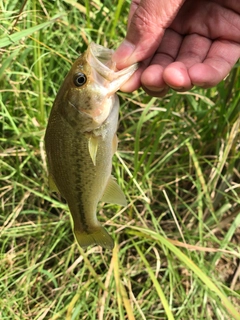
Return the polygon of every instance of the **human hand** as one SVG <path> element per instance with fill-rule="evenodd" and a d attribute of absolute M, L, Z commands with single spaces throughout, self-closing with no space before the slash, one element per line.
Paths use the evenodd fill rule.
<path fill-rule="evenodd" d="M 132 0 L 130 11 L 126 38 L 116 51 L 113 58 L 116 62 L 118 70 L 124 68 L 136 62 L 141 62 L 139 68 L 127 83 L 121 87 L 121 91 L 130 92 L 142 86 L 146 93 L 153 96 L 164 96 L 170 87 L 178 91 L 190 90 L 195 85 L 205 88 L 214 86 L 226 77 L 240 56 L 240 2 L 236 0 L 185 0 Z"/>

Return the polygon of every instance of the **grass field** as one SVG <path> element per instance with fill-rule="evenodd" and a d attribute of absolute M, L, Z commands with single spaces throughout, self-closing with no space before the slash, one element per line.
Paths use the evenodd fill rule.
<path fill-rule="evenodd" d="M 95 246 L 83 251 L 77 245 L 73 237 L 68 209 L 65 203 L 56 195 L 49 193 L 43 139 L 49 113 L 58 89 L 72 63 L 92 40 L 109 48 L 116 48 L 124 37 L 130 1 L 114 0 L 86 0 L 77 2 L 73 0 L 39 1 L 0 0 L 0 55 L 0 126 L 1 132 L 0 167 L 0 239 L 1 245 L 0 268 L 0 319 L 88 319 L 110 320 L 171 319 L 240 319 L 240 196 L 240 136 L 240 77 L 239 64 L 234 68 L 226 80 L 214 88 L 206 90 L 195 88 L 189 92 L 178 94 L 172 91 L 163 99 L 151 98 L 140 90 L 130 94 L 120 93 L 121 106 L 118 136 L 120 141 L 118 151 L 113 160 L 113 174 L 117 179 L 128 199 L 127 208 L 100 203 L 98 216 L 116 242 L 113 252 Z"/>

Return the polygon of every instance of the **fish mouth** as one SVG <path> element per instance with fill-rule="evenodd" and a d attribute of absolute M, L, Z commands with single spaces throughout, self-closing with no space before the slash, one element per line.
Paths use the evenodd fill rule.
<path fill-rule="evenodd" d="M 86 53 L 86 59 L 89 64 L 92 68 L 93 79 L 102 84 L 108 88 L 109 94 L 113 94 L 125 83 L 138 68 L 138 64 L 136 63 L 126 68 L 121 70 L 117 70 L 116 66 L 116 62 L 113 61 L 112 58 L 114 50 L 106 48 L 100 45 L 91 42 Z"/>
<path fill-rule="evenodd" d="M 94 61 L 98 66 L 98 67 L 102 67 L 99 69 L 104 69 L 99 71 L 109 70 L 116 71 L 116 63 L 112 61 L 112 57 L 114 52 L 114 50 L 106 48 L 102 46 L 92 42 L 89 46 L 89 64 L 91 61 L 94 65 Z M 103 74 L 104 76 L 104 71 Z"/>

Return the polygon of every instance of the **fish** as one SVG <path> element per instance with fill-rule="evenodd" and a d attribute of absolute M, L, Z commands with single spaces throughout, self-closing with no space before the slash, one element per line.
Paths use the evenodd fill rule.
<path fill-rule="evenodd" d="M 73 232 L 78 245 L 83 248 L 93 245 L 99 245 L 107 249 L 113 249 L 114 241 L 97 219 L 97 208 L 99 201 L 126 206 L 127 202 L 123 192 L 112 175 L 112 158 L 117 149 L 118 141 L 116 133 L 118 124 L 119 100 L 116 92 L 132 75 L 139 68 L 137 63 L 118 71 L 112 58 L 114 51 L 92 42 L 84 53 L 77 58 L 64 80 L 57 94 L 50 113 L 44 139 L 48 168 L 48 177 L 50 190 L 59 193 L 67 202 L 71 216 Z"/>

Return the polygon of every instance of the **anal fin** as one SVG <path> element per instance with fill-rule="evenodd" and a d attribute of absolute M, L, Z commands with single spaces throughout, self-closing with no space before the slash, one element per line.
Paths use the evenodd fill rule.
<path fill-rule="evenodd" d="M 125 206 L 127 205 L 127 202 L 125 196 L 123 192 L 115 180 L 111 175 L 110 177 L 102 197 L 101 201 L 120 205 Z"/>

